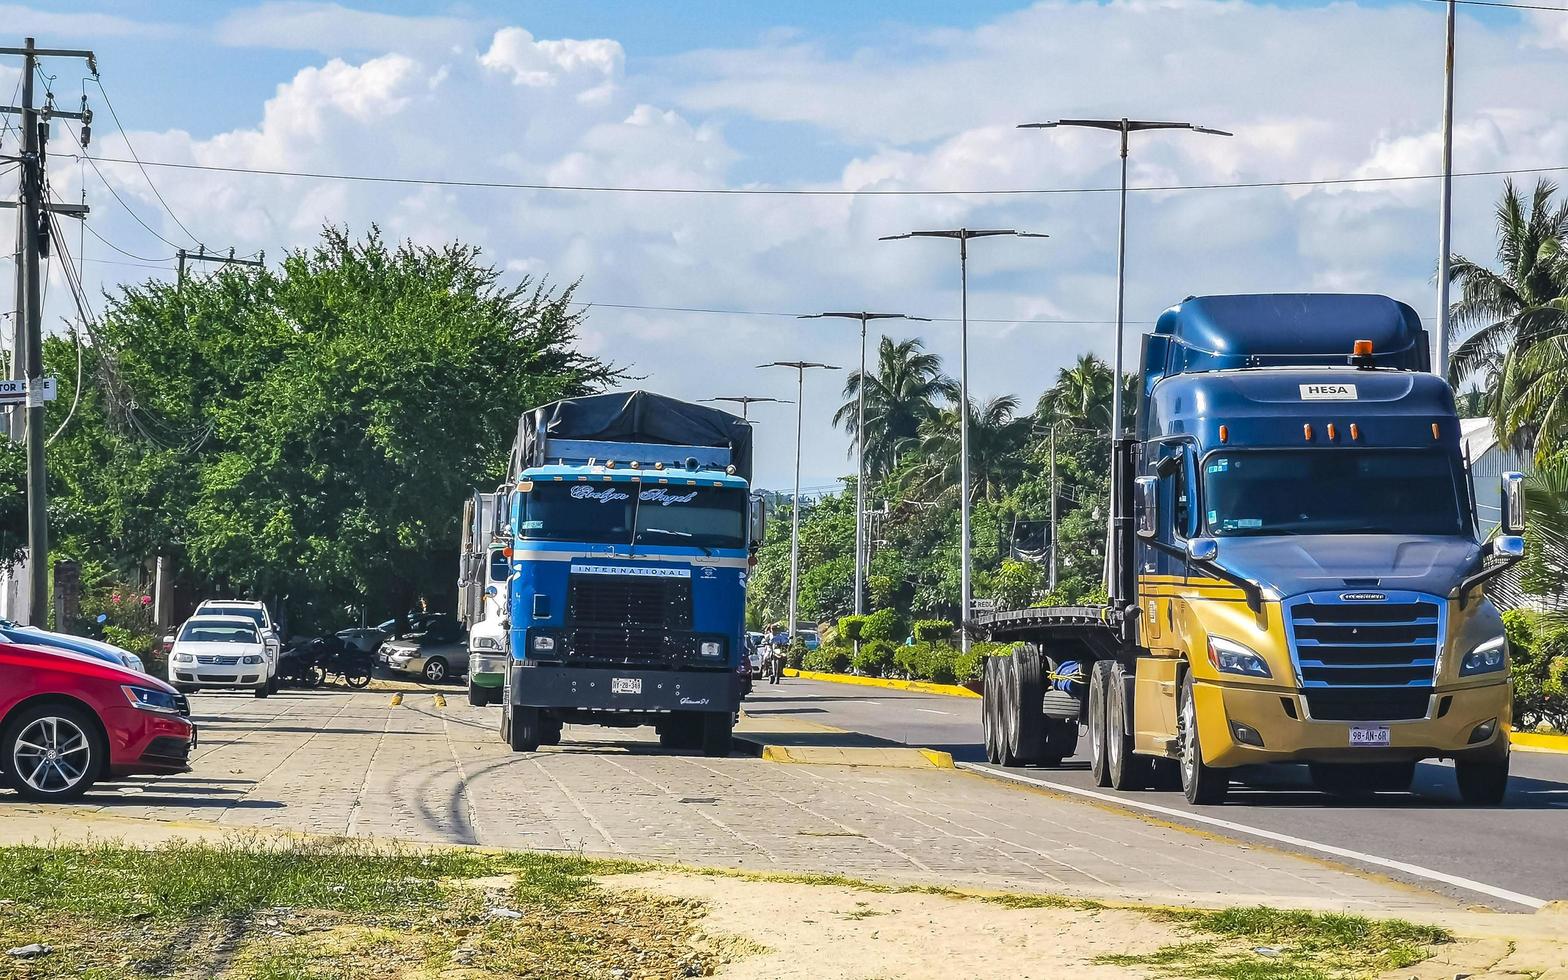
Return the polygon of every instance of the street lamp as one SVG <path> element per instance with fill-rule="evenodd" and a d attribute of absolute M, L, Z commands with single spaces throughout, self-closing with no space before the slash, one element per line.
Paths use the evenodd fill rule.
<path fill-rule="evenodd" d="M 890 319 L 902 319 L 928 322 L 929 318 L 892 313 L 863 312 L 827 312 L 809 315 L 802 315 L 796 318 L 835 318 L 854 319 L 860 321 L 860 366 L 857 396 L 857 473 L 856 528 L 854 583 L 854 612 L 856 616 L 863 614 L 864 571 L 863 566 L 867 549 L 865 543 L 865 426 L 864 397 L 866 381 L 866 346 L 868 321 Z"/>
<path fill-rule="evenodd" d="M 807 369 L 841 370 L 841 368 L 823 363 L 799 361 L 777 361 L 759 365 L 758 368 L 777 367 L 787 367 L 797 371 L 797 423 L 794 486 L 792 501 L 792 524 L 788 637 L 791 645 L 795 639 L 798 601 L 799 562 L 799 544 L 801 437 L 803 422 L 803 392 L 804 375 Z"/>
<path fill-rule="evenodd" d="M 1448 0 L 1446 24 L 1445 87 L 1443 109 L 1442 180 L 1440 203 L 1440 250 L 1438 276 L 1438 325 L 1436 343 L 1434 349 L 1434 372 L 1446 381 L 1448 374 L 1450 300 L 1451 215 L 1453 155 L 1453 100 L 1456 20 L 1456 0 Z"/>
<path fill-rule="evenodd" d="M 1230 137 L 1232 133 L 1187 122 L 1120 119 L 1066 119 L 1018 125 L 1019 129 L 1037 129 L 1067 127 L 1099 129 L 1120 133 L 1121 170 L 1118 246 L 1116 316 L 1111 429 L 1112 456 L 1110 504 L 1107 515 L 1106 582 L 1108 592 L 1114 592 L 1114 583 L 1110 580 L 1111 555 L 1118 542 L 1117 526 L 1123 519 L 1118 506 L 1120 483 L 1118 441 L 1122 435 L 1123 410 L 1122 406 L 1123 372 L 1125 273 L 1128 158 L 1130 133 L 1155 130 L 1186 130 L 1202 134 Z M 1126 598 L 1112 595 L 1111 599 Z"/>
<path fill-rule="evenodd" d="M 741 396 L 720 396 L 699 400 L 706 403 L 721 402 L 737 403 L 741 405 L 743 413 L 743 421 L 749 421 L 749 405 L 756 403 L 791 403 L 790 400 L 761 396 L 754 396 L 745 395 Z"/>
<path fill-rule="evenodd" d="M 970 239 L 1003 236 L 1042 238 L 1048 235 L 1011 230 L 959 228 L 955 229 L 918 231 L 881 237 L 882 241 L 913 238 L 939 238 L 956 239 L 960 244 L 961 295 L 960 433 L 961 556 L 961 648 L 967 654 L 970 643 L 968 627 L 972 594 L 970 570 L 970 514 L 968 428 L 969 401 L 967 381 L 968 370 L 967 345 L 967 244 Z"/>

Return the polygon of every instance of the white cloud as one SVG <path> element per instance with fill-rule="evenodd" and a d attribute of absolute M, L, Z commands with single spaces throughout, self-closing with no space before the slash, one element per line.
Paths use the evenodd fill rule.
<path fill-rule="evenodd" d="M 574 86 L 580 101 L 591 104 L 605 103 L 612 96 L 614 80 L 620 75 L 624 59 L 624 51 L 619 43 L 605 39 L 581 40 L 536 40 L 532 34 L 520 27 L 507 27 L 495 32 L 490 48 L 478 59 L 486 69 L 511 76 L 512 84 L 537 88 L 557 86 L 564 81 Z"/>

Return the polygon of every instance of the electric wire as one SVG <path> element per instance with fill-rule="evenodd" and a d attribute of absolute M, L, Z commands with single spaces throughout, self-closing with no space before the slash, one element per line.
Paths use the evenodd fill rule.
<path fill-rule="evenodd" d="M 99 90 L 128 151 L 159 203 L 174 222 L 194 243 L 200 246 L 201 242 L 187 227 L 167 203 L 150 176 L 135 150 L 128 133 L 120 120 L 99 74 L 95 73 L 91 78 Z"/>

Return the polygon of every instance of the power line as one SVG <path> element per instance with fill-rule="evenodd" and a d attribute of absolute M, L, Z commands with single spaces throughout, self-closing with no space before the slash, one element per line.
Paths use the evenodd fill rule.
<path fill-rule="evenodd" d="M 88 157 L 95 161 L 186 170 L 338 181 L 490 189 L 594 193 L 749 196 L 894 197 L 1055 195 L 1120 192 L 1120 186 L 1002 189 L 852 189 L 762 188 L 698 188 L 552 184 L 466 179 L 422 178 L 213 165 L 103 157 Z M 1354 185 L 1442 179 L 1440 172 L 1381 176 L 1129 186 L 1129 192 L 1159 192 Z M 1542 173 L 1568 172 L 1568 165 L 1457 172 L 1452 177 L 1512 176 Z"/>
<path fill-rule="evenodd" d="M 173 256 L 163 259 L 152 258 L 135 254 L 107 240 L 87 223 L 84 218 L 83 225 L 86 231 L 91 234 L 99 241 L 114 251 L 129 258 L 137 260 L 144 263 L 167 262 L 173 261 Z M 83 261 L 91 261 L 105 263 L 109 260 L 89 260 L 84 258 Z"/>
<path fill-rule="evenodd" d="M 79 156 L 90 164 L 98 178 L 114 199 L 138 224 L 160 241 L 172 248 L 179 248 L 180 246 L 163 235 L 141 218 L 123 199 L 101 171 L 95 158 L 85 153 L 75 133 L 67 125 L 62 127 L 77 145 L 78 149 L 83 151 Z"/>
<path fill-rule="evenodd" d="M 125 145 L 154 195 L 165 211 L 180 229 L 195 243 L 201 245 L 200 241 L 184 224 L 166 202 L 142 163 L 131 142 L 127 132 L 121 123 L 99 75 L 95 72 L 92 79 L 99 89 L 112 118 L 124 141 Z"/>
<path fill-rule="evenodd" d="M 799 313 L 792 312 L 745 310 L 608 303 L 585 301 L 572 301 L 571 305 L 637 311 L 765 317 L 798 319 Z M 1030 318 L 981 318 L 969 317 L 970 322 L 1010 324 L 1017 323 L 1036 323 L 1070 325 L 1100 325 L 1115 324 L 1115 320 L 1097 320 Z M 959 322 L 959 318 L 949 317 L 926 318 L 933 322 Z M 1126 321 L 1133 323 L 1151 323 L 1154 321 Z"/>
<path fill-rule="evenodd" d="M 1568 13 L 1568 7 L 1536 4 L 1505 2 L 1501 0 L 1454 0 L 1456 4 L 1475 6 Z M 1448 0 L 1427 0 L 1430 2 L 1447 4 Z"/>

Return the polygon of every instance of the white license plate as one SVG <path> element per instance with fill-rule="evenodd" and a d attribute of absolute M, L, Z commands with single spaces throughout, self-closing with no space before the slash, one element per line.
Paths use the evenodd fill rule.
<path fill-rule="evenodd" d="M 642 678 L 611 678 L 611 694 L 642 694 Z"/>
<path fill-rule="evenodd" d="M 1391 746 L 1391 733 L 1388 726 L 1352 726 L 1349 730 L 1349 745 L 1354 746 Z"/>

